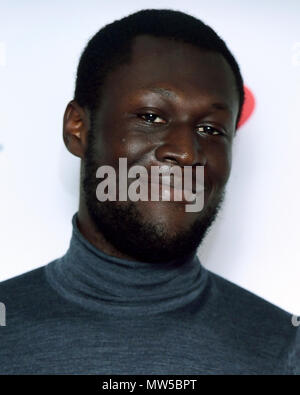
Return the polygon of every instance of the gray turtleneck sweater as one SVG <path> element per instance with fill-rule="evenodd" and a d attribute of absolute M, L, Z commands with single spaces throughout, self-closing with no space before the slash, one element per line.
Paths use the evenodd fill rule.
<path fill-rule="evenodd" d="M 42 267 L 0 283 L 0 301 L 6 305 L 6 326 L 0 326 L 0 374 L 234 374 L 296 374 L 295 351 L 296 328 L 291 324 L 291 315 L 275 306 L 204 268 L 195 254 L 185 261 L 162 262 L 158 264 L 129 261 L 109 256 L 91 245 L 77 229 L 76 214 L 73 218 L 73 233 L 68 251 L 64 256 Z"/>

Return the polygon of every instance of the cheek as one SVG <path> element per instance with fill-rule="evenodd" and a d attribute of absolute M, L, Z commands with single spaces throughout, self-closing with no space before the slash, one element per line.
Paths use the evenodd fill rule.
<path fill-rule="evenodd" d="M 145 135 L 133 135 L 129 134 L 121 140 L 121 145 L 119 150 L 128 160 L 128 166 L 133 165 L 139 162 L 143 162 L 144 160 L 153 149 L 153 142 Z"/>
<path fill-rule="evenodd" d="M 215 186 L 222 187 L 225 185 L 229 177 L 231 168 L 231 157 L 232 159 L 231 150 L 231 146 L 229 147 L 219 147 L 210 150 L 207 156 L 207 176 L 209 179 Z"/>
<path fill-rule="evenodd" d="M 97 140 L 95 143 L 95 149 L 97 153 L 97 157 L 100 159 L 102 164 L 114 165 L 118 165 L 119 158 L 127 158 L 128 166 L 142 159 L 145 154 L 151 151 L 153 145 L 151 139 L 146 135 L 134 130 L 123 121 L 118 119 L 110 120 L 103 119 L 99 121 L 97 127 Z"/>

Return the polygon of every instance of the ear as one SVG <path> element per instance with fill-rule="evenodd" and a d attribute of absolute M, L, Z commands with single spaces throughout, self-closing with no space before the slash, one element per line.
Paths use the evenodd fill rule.
<path fill-rule="evenodd" d="M 63 121 L 63 139 L 67 149 L 74 155 L 83 159 L 87 144 L 87 134 L 90 126 L 89 115 L 87 111 L 83 108 L 74 100 L 71 100 L 68 104 L 65 111 Z"/>

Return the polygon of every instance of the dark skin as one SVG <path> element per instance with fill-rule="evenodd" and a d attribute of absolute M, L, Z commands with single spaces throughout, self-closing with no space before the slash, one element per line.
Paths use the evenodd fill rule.
<path fill-rule="evenodd" d="M 110 165 L 117 169 L 119 157 L 126 157 L 128 161 L 128 168 L 134 165 L 144 165 L 150 172 L 150 166 L 172 165 L 191 166 L 204 165 L 205 177 L 205 204 L 202 211 L 193 213 L 186 212 L 182 203 L 173 201 L 169 202 L 134 202 L 144 220 L 153 224 L 162 223 L 167 234 L 174 235 L 178 231 L 183 232 L 204 215 L 207 206 L 217 200 L 223 191 L 230 174 L 232 149 L 232 144 L 236 129 L 236 124 L 239 107 L 239 100 L 233 73 L 226 61 L 220 54 L 203 51 L 192 45 L 144 35 L 136 38 L 133 43 L 133 55 L 130 64 L 124 64 L 108 74 L 102 95 L 101 103 L 96 114 L 94 127 L 96 135 L 94 150 L 101 165 Z M 87 144 L 87 136 L 90 129 L 90 112 L 72 100 L 67 106 L 64 117 L 64 141 L 69 151 L 84 161 Z M 121 258 L 136 260 L 136 258 L 121 251 L 108 241 L 95 225 L 88 211 L 81 186 L 78 220 L 79 229 L 89 242 L 107 254 Z"/>

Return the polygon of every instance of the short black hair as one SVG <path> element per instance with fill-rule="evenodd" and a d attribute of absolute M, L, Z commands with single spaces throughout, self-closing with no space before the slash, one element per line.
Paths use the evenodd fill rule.
<path fill-rule="evenodd" d="M 213 29 L 198 19 L 185 13 L 178 11 L 166 9 L 144 9 L 121 19 L 115 21 L 105 26 L 92 37 L 86 46 L 80 58 L 77 73 L 76 84 L 74 98 L 80 106 L 88 108 L 92 112 L 100 105 L 101 97 L 101 88 L 104 84 L 105 78 L 108 73 L 124 63 L 129 63 L 131 59 L 131 45 L 134 38 L 139 35 L 147 34 L 152 36 L 168 38 L 195 45 L 201 49 L 212 51 L 222 54 L 230 66 L 235 76 L 239 98 L 239 111 L 237 119 L 237 124 L 239 120 L 244 99 L 243 81 L 238 64 L 224 42 Z"/>

